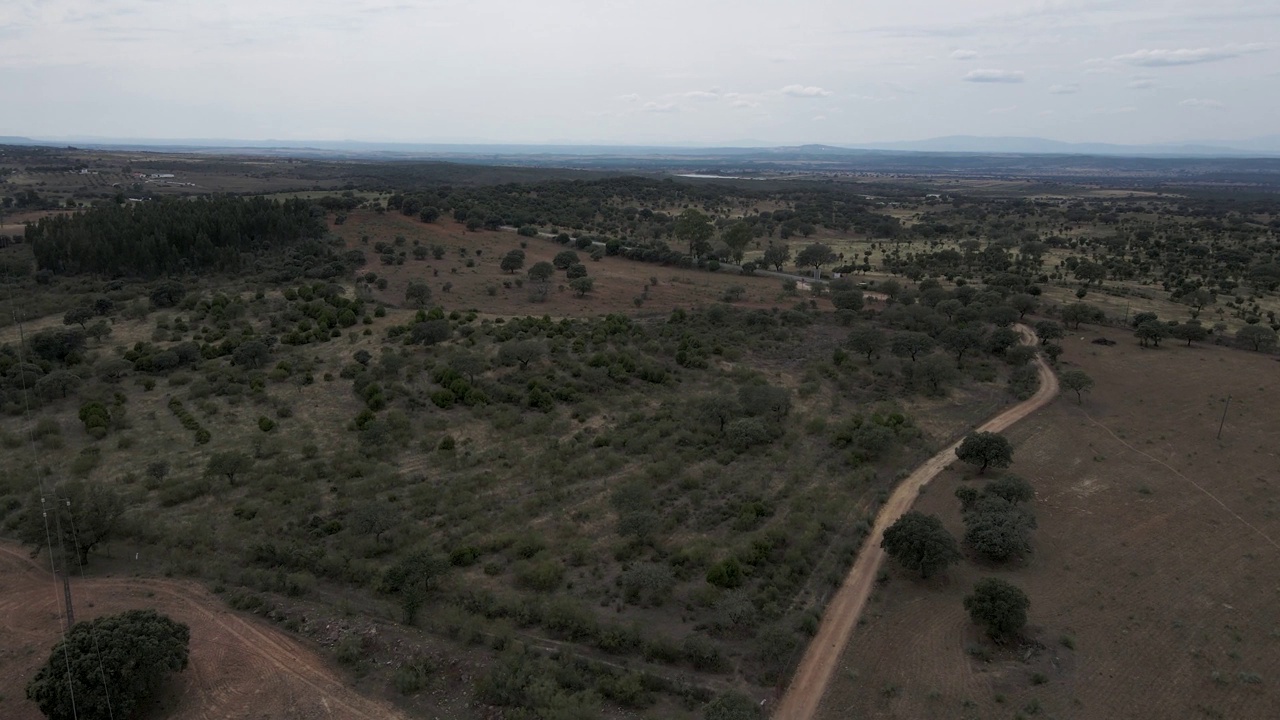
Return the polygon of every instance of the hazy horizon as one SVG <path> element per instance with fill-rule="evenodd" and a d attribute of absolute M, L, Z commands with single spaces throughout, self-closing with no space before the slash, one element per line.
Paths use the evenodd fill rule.
<path fill-rule="evenodd" d="M 41 138 L 204 139 L 441 144 L 718 145 L 871 144 L 950 136 L 1035 137 L 1075 143 L 1145 144 L 1242 141 L 1275 134 L 1280 98 L 1265 89 L 1280 82 L 1275 36 L 1280 35 L 1280 6 L 1254 0 L 1231 0 L 1210 8 L 1185 0 L 981 0 L 961 5 L 933 0 L 910 0 L 873 6 L 818 0 L 789 2 L 589 2 L 554 0 L 545 3 L 365 0 L 212 4 L 147 0 L 20 0 L 0 10 L 0 82 L 12 110 L 0 118 L 0 134 Z"/>

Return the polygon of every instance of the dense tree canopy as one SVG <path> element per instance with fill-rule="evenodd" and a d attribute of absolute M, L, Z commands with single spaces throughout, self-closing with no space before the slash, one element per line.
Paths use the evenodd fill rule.
<path fill-rule="evenodd" d="M 1009 637 L 1021 630 L 1026 623 L 1026 613 L 1030 606 L 1029 598 L 1021 589 L 999 578 L 986 578 L 975 584 L 973 593 L 965 597 L 964 605 L 974 623 L 984 627 L 990 637 L 998 639 Z"/>
<path fill-rule="evenodd" d="M 906 513 L 885 531 L 881 546 L 891 556 L 908 569 L 919 572 L 924 579 L 961 558 L 955 538 L 949 534 L 936 516 L 911 511 Z"/>
<path fill-rule="evenodd" d="M 99 617 L 91 621 L 77 623 L 54 648 L 47 662 L 27 685 L 26 694 L 49 720 L 107 720 L 132 717 L 136 709 L 159 688 L 170 673 L 183 671 L 188 665 L 189 627 L 152 610 L 133 610 L 117 615 Z"/>
<path fill-rule="evenodd" d="M 322 235 L 325 226 L 304 200 L 275 201 L 259 197 L 249 198 L 228 197 L 209 199 L 156 201 L 125 206 L 107 205 L 68 215 L 51 215 L 27 227 L 27 235 L 39 268 L 67 274 L 90 273 L 152 277 L 203 270 L 232 271 L 242 267 L 244 257 Z"/>
<path fill-rule="evenodd" d="M 956 449 L 956 454 L 959 459 L 980 466 L 979 473 L 984 472 L 989 467 L 1002 468 L 1011 465 L 1013 451 L 1012 446 L 1006 438 L 998 433 L 990 432 L 977 432 L 966 437 Z"/>

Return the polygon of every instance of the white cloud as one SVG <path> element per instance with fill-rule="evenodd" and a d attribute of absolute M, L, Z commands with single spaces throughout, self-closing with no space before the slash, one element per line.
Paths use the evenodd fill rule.
<path fill-rule="evenodd" d="M 1156 84 L 1153 79 L 1145 77 L 1137 77 L 1128 83 L 1127 86 L 1129 89 L 1142 90 L 1154 88 Z"/>
<path fill-rule="evenodd" d="M 1183 49 L 1145 49 L 1122 55 L 1114 56 L 1114 60 L 1127 64 L 1145 67 L 1165 67 L 1195 64 L 1218 61 L 1235 57 L 1240 53 L 1222 49 L 1205 48 Z"/>
<path fill-rule="evenodd" d="M 648 102 L 643 105 L 642 109 L 646 112 L 661 113 L 669 113 L 678 111 L 678 106 L 674 103 L 668 103 Z"/>
<path fill-rule="evenodd" d="M 977 69 L 969 72 L 962 78 L 964 82 L 987 83 L 1020 83 L 1024 81 L 1024 73 L 1020 71 L 1008 71 L 996 69 Z"/>
<path fill-rule="evenodd" d="M 1058 84 L 1052 85 L 1049 89 L 1050 94 L 1074 94 L 1080 91 L 1080 85 L 1076 83 L 1069 83 L 1067 84 Z"/>
<path fill-rule="evenodd" d="M 685 98 L 697 100 L 713 100 L 721 98 L 720 93 L 707 91 L 696 90 L 683 93 L 680 96 Z"/>
<path fill-rule="evenodd" d="M 989 109 L 987 113 L 992 115 L 1003 114 L 1012 112 L 1016 110 L 1018 106 L 1014 105 L 1015 106 L 1010 106 L 993 108 Z"/>
<path fill-rule="evenodd" d="M 828 118 L 824 115 L 817 115 L 812 118 L 813 121 L 824 121 Z"/>
<path fill-rule="evenodd" d="M 619 96 L 620 100 L 631 103 L 639 102 L 641 98 L 639 94 L 631 93 Z"/>
<path fill-rule="evenodd" d="M 969 60 L 976 59 L 979 55 L 976 51 L 965 49 L 957 49 L 950 54 L 950 57 L 955 60 Z"/>
<path fill-rule="evenodd" d="M 782 88 L 781 92 L 785 95 L 798 98 L 809 98 L 826 97 L 831 96 L 833 92 L 817 86 L 805 86 L 797 84 L 793 84 Z"/>
<path fill-rule="evenodd" d="M 1179 105 L 1186 107 L 1201 109 L 1221 109 L 1225 106 L 1220 101 L 1209 99 L 1189 98 L 1180 102 Z"/>
<path fill-rule="evenodd" d="M 1122 106 L 1124 107 L 1110 108 L 1106 108 L 1100 107 L 1093 110 L 1093 114 L 1104 115 L 1111 115 L 1132 113 L 1137 111 L 1137 108 L 1133 106 Z"/>

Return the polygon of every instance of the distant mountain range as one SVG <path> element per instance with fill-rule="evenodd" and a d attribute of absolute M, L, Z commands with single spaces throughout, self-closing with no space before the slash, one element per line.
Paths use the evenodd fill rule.
<path fill-rule="evenodd" d="M 1131 145 L 1102 143 L 1071 143 L 1035 137 L 948 136 L 915 141 L 860 144 L 855 147 L 865 149 L 904 152 L 929 152 L 1003 154 L 1052 154 L 1120 156 L 1207 157 L 1271 156 L 1280 155 L 1280 134 L 1240 141 L 1200 141 L 1181 143 Z"/>
<path fill-rule="evenodd" d="M 777 154 L 840 157 L 870 154 L 926 153 L 1002 155 L 1056 155 L 1134 157 L 1203 158 L 1280 157 L 1280 134 L 1238 141 L 1202 141 L 1174 144 L 1144 144 L 1072 143 L 1034 137 L 949 136 L 912 141 L 831 145 L 772 146 L 747 140 L 734 147 L 699 146 L 448 143 L 337 141 L 250 140 L 198 138 L 184 139 L 134 139 L 89 137 L 33 138 L 0 135 L 0 144 L 138 150 L 271 152 L 279 155 L 404 156 L 455 157 L 567 156 L 658 157 L 727 157 Z"/>

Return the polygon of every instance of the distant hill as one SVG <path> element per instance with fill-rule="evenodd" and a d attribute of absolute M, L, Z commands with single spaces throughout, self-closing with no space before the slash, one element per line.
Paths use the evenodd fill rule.
<path fill-rule="evenodd" d="M 1003 154 L 1052 154 L 1130 156 L 1195 157 L 1229 157 L 1259 155 L 1280 155 L 1280 136 L 1271 136 L 1241 141 L 1206 141 L 1182 144 L 1155 144 L 1133 145 L 1101 143 L 1071 143 L 1035 137 L 992 137 L 959 135 L 901 142 L 858 144 L 857 148 L 903 152 L 925 152 Z"/>
<path fill-rule="evenodd" d="M 205 138 L 170 139 L 81 137 L 39 138 L 0 135 L 0 144 L 64 146 L 124 150 L 231 152 L 241 151 L 277 155 L 371 157 L 410 156 L 447 159 L 466 158 L 471 159 L 551 156 L 589 158 L 678 158 L 682 157 L 757 158 L 788 156 L 806 159 L 851 157 L 911 153 L 997 155 L 1062 155 L 1149 158 L 1211 158 L 1280 157 L 1280 134 L 1237 141 L 1208 140 L 1176 144 L 1146 144 L 1074 143 L 1036 137 L 956 135 L 919 140 L 876 143 L 810 144 L 795 146 L 771 146 L 751 141 L 721 146 L 699 145 L 514 144 L 469 142 L 447 143 L 347 141 L 252 140 Z"/>

